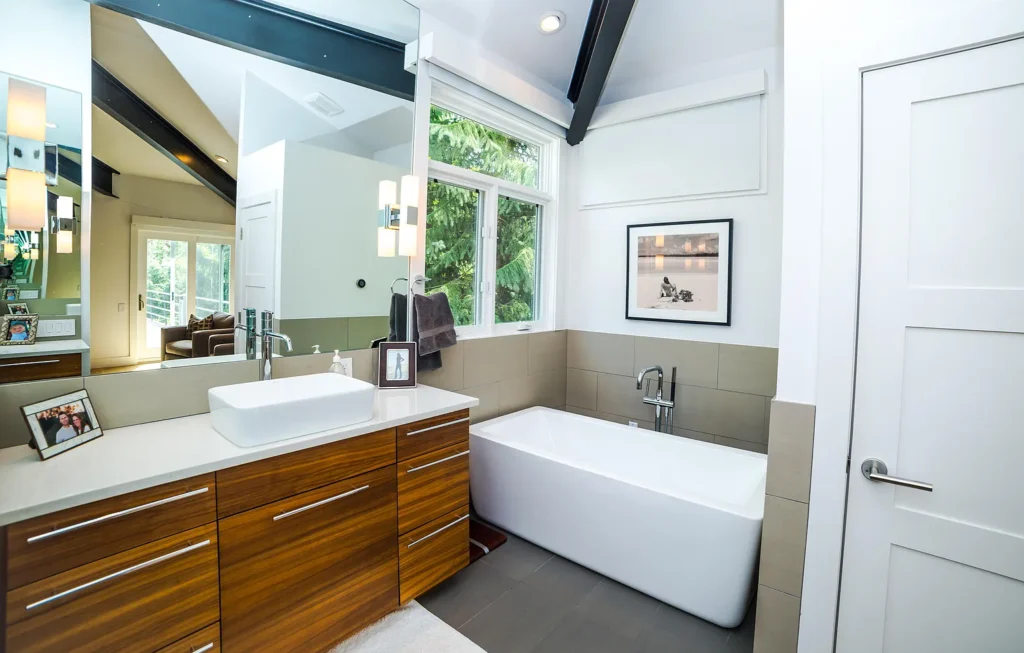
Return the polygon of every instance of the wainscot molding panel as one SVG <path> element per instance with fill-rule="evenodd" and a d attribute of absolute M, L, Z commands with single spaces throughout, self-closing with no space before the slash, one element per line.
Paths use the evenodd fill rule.
<path fill-rule="evenodd" d="M 763 93 L 694 106 L 695 100 L 684 94 L 667 98 L 684 104 L 669 112 L 663 98 L 655 108 L 660 113 L 590 131 L 581 146 L 580 205 L 582 209 L 767 193 L 767 104 Z"/>

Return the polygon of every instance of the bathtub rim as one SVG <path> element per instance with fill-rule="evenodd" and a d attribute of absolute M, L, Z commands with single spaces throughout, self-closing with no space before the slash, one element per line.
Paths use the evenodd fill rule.
<path fill-rule="evenodd" d="M 767 473 L 767 455 L 759 453 L 652 431 L 641 429 L 641 436 L 666 439 L 687 439 L 687 445 L 718 447 L 741 456 L 765 460 L 765 473 L 752 491 L 750 498 L 743 504 L 729 503 L 689 492 L 672 493 L 650 485 L 627 480 L 585 465 L 580 466 L 572 465 L 552 456 L 521 448 L 494 438 L 484 431 L 488 426 L 492 426 L 532 412 L 539 412 L 569 415 L 573 418 L 622 429 L 634 429 L 632 427 L 561 410 L 538 406 L 525 409 L 475 424 L 470 425 L 470 437 L 486 439 L 489 444 L 520 452 L 583 471 L 615 482 L 633 486 L 675 500 L 684 501 L 722 511 L 743 519 L 759 523 L 763 522 L 764 504 Z"/>

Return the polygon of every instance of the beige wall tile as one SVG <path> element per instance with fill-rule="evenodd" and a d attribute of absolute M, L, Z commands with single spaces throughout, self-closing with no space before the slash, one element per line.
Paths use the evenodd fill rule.
<path fill-rule="evenodd" d="M 567 368 L 567 334 L 565 330 L 530 334 L 527 336 L 528 340 L 529 358 L 528 373 L 532 375 L 544 372 Z"/>
<path fill-rule="evenodd" d="M 208 389 L 215 387 L 257 381 L 257 361 L 236 362 L 85 377 L 85 388 L 89 393 L 103 428 L 114 428 L 209 412 Z"/>
<path fill-rule="evenodd" d="M 516 335 L 502 337 L 465 340 L 462 342 L 464 359 L 464 385 L 469 388 L 526 376 L 528 371 L 528 335 Z"/>
<path fill-rule="evenodd" d="M 27 444 L 30 438 L 30 434 L 21 410 L 22 406 L 82 390 L 85 387 L 83 377 L 68 377 L 70 378 L 0 385 L 0 444 L 0 448 Z M 108 427 L 101 422 L 102 427 Z"/>
<path fill-rule="evenodd" d="M 567 373 L 566 404 L 591 410 L 597 410 L 597 372 L 568 368 Z"/>
<path fill-rule="evenodd" d="M 351 357 L 353 360 L 353 377 L 367 382 L 374 383 L 374 372 L 373 368 L 376 362 L 376 356 L 377 350 L 362 349 L 364 350 L 351 350 L 344 353 L 343 357 Z"/>
<path fill-rule="evenodd" d="M 510 380 L 499 382 L 500 401 L 499 406 L 501 413 L 505 414 L 536 406 L 541 406 L 553 408 L 564 405 L 566 400 L 566 370 L 562 369 Z"/>
<path fill-rule="evenodd" d="M 637 336 L 635 340 L 635 356 L 633 374 L 637 375 L 643 368 L 658 364 L 663 367 L 666 379 L 671 379 L 671 367 L 677 367 L 677 383 L 710 388 L 718 388 L 719 345 L 715 343 L 670 339 L 654 338 Z"/>
<path fill-rule="evenodd" d="M 488 420 L 501 415 L 501 383 L 495 383 L 459 390 L 460 394 L 477 398 L 480 402 L 479 405 L 470 409 L 470 418 L 473 423 L 477 423 Z"/>
<path fill-rule="evenodd" d="M 776 401 L 771 401 L 771 422 L 768 449 L 769 460 L 767 473 L 766 490 L 768 494 L 806 503 L 809 502 L 809 494 L 814 428 L 815 409 L 813 405 Z"/>
<path fill-rule="evenodd" d="M 773 348 L 730 345 L 722 344 L 719 351 L 719 368 L 718 389 L 775 397 L 776 388 L 778 361 L 778 350 Z"/>
<path fill-rule="evenodd" d="M 759 578 L 761 584 L 794 596 L 801 596 L 801 591 L 808 512 L 808 505 L 769 495 L 765 498 Z"/>
<path fill-rule="evenodd" d="M 758 443 L 766 444 L 765 417 L 766 397 L 683 385 L 677 389 L 674 419 L 674 426 L 705 433 Z"/>
<path fill-rule="evenodd" d="M 440 369 L 420 374 L 418 379 L 420 383 L 451 391 L 458 391 L 464 386 L 464 345 L 461 341 L 454 346 L 441 350 L 442 365 Z"/>
<path fill-rule="evenodd" d="M 800 599 L 761 585 L 758 590 L 753 653 L 796 653 L 797 649 L 800 609 Z"/>
<path fill-rule="evenodd" d="M 701 441 L 712 443 L 716 440 L 713 435 L 690 430 L 673 427 L 672 431 L 675 435 Z"/>
<path fill-rule="evenodd" d="M 624 425 L 628 425 L 631 420 L 637 422 L 637 427 L 646 430 L 654 430 L 654 423 L 642 420 L 638 420 L 626 417 L 605 413 L 597 411 L 584 409 L 572 406 L 566 406 L 566 411 L 572 413 Z"/>
<path fill-rule="evenodd" d="M 609 374 L 599 373 L 597 377 L 597 407 L 603 412 L 621 416 L 653 422 L 655 417 L 654 407 L 642 403 L 643 391 L 636 388 L 636 378 L 629 376 L 618 376 Z"/>
<path fill-rule="evenodd" d="M 625 376 L 632 376 L 634 367 L 634 342 L 635 338 L 632 336 L 573 330 L 568 332 L 567 345 L 567 359 L 568 367 Z"/>
<path fill-rule="evenodd" d="M 714 436 L 714 442 L 721 445 L 753 452 L 764 454 L 768 454 L 768 446 L 762 443 L 752 442 L 721 436 Z"/>

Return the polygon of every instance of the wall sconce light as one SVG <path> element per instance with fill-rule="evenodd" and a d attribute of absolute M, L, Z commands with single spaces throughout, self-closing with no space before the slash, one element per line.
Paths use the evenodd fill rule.
<path fill-rule="evenodd" d="M 69 196 L 57 196 L 57 215 L 51 218 L 50 232 L 56 235 L 56 252 L 60 254 L 68 254 L 73 253 L 73 236 L 77 229 L 77 221 L 74 217 L 74 207 L 73 198 Z"/>
<path fill-rule="evenodd" d="M 3 249 L 3 257 L 8 261 L 13 261 L 17 256 L 19 252 L 19 247 L 16 243 L 10 242 L 5 242 Z"/>
<path fill-rule="evenodd" d="M 0 173 L 7 182 L 7 226 L 12 229 L 34 231 L 39 231 L 46 227 L 47 213 L 46 186 L 57 184 L 57 146 L 46 144 L 46 88 L 26 81 L 9 78 L 8 90 L 6 134 L 0 134 Z"/>
<path fill-rule="evenodd" d="M 39 260 L 39 249 L 37 245 L 32 245 L 29 251 L 29 258 L 32 260 Z"/>
<path fill-rule="evenodd" d="M 379 185 L 378 253 L 380 257 L 411 256 L 416 256 L 417 242 L 419 185 L 417 176 L 407 175 L 401 179 L 401 201 L 399 205 L 397 196 L 398 188 L 396 182 L 389 180 L 382 180 Z"/>

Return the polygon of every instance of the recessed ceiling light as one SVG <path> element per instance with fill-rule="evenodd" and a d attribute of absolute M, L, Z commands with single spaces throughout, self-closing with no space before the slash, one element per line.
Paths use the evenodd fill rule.
<path fill-rule="evenodd" d="M 46 125 L 47 128 L 51 129 L 55 129 L 59 126 L 56 124 L 51 122 L 47 122 Z"/>
<path fill-rule="evenodd" d="M 539 24 L 539 30 L 545 34 L 553 34 L 558 32 L 564 27 L 565 21 L 565 16 L 562 12 L 556 11 L 549 11 L 541 16 Z"/>
<path fill-rule="evenodd" d="M 227 164 L 229 162 L 228 159 L 221 155 L 215 155 L 214 158 L 217 161 L 223 164 Z"/>

